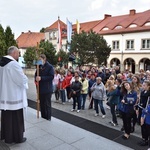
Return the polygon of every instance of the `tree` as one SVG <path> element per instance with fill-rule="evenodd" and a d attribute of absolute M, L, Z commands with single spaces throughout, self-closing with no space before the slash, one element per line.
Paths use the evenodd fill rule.
<path fill-rule="evenodd" d="M 87 57 L 84 56 L 87 56 L 88 50 L 88 46 L 89 44 L 87 38 L 87 33 L 83 31 L 82 32 L 81 34 L 76 34 L 75 32 L 75 34 L 72 38 L 71 44 L 70 47 L 70 53 L 72 53 L 76 55 L 76 56 L 80 58 L 80 62 L 82 65 L 87 63 L 90 61 L 87 61 Z"/>
<path fill-rule="evenodd" d="M 30 47 L 28 48 L 27 48 L 25 53 L 23 57 L 24 57 L 25 65 L 26 63 L 27 67 L 31 68 L 32 64 L 33 66 L 33 61 L 37 59 L 36 56 L 36 47 Z"/>
<path fill-rule="evenodd" d="M 109 55 L 111 51 L 110 46 L 107 45 L 107 43 L 103 37 L 96 33 L 92 31 L 91 31 L 87 33 L 83 31 L 79 34 L 74 34 L 73 38 L 72 36 L 71 47 L 70 52 L 73 53 L 75 53 L 78 60 L 80 61 L 81 65 L 92 63 L 98 63 L 96 64 L 100 65 L 106 61 L 109 56 Z"/>
<path fill-rule="evenodd" d="M 61 49 L 57 54 L 57 61 L 58 61 L 60 66 L 64 65 L 62 64 L 67 64 L 68 62 L 69 54 L 64 51 Z"/>
<path fill-rule="evenodd" d="M 4 30 L 1 24 L 0 25 L 0 58 L 5 55 L 6 55 L 6 48 L 7 50 L 5 39 L 5 35 Z"/>
<path fill-rule="evenodd" d="M 92 31 L 90 31 L 90 33 L 88 35 L 89 40 L 90 44 L 90 46 L 89 46 L 91 50 L 90 53 L 94 53 L 94 57 L 96 58 L 98 66 L 99 65 L 103 64 L 107 65 L 105 63 L 108 58 L 110 54 L 111 50 L 110 46 L 108 46 L 106 40 L 101 36 L 99 36 L 101 35 Z"/>
<path fill-rule="evenodd" d="M 45 28 L 44 27 L 39 31 L 42 33 L 44 33 L 45 32 Z"/>
<path fill-rule="evenodd" d="M 27 67 L 31 67 L 33 64 L 33 62 L 39 59 L 40 54 L 45 54 L 47 58 L 47 59 L 52 65 L 56 65 L 57 61 L 56 52 L 54 46 L 48 41 L 41 41 L 39 45 L 36 46 L 38 47 L 31 47 L 27 48 L 27 49 L 24 55 L 24 59 L 27 66 Z"/>
<path fill-rule="evenodd" d="M 48 40 L 46 41 L 41 41 L 39 45 L 39 49 L 40 48 L 44 49 L 44 54 L 46 55 L 47 59 L 51 64 L 56 65 L 57 62 L 56 51 L 52 43 L 51 44 Z"/>
<path fill-rule="evenodd" d="M 16 40 L 14 38 L 14 34 L 13 34 L 11 29 L 10 26 L 7 26 L 5 32 L 5 40 L 7 49 L 11 46 L 17 46 Z"/>

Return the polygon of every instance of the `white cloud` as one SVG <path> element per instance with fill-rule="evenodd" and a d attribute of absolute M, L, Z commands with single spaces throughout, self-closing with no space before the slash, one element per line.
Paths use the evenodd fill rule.
<path fill-rule="evenodd" d="M 104 15 L 105 14 L 109 14 L 113 16 L 115 16 L 123 14 L 128 14 L 130 9 L 136 9 L 136 12 L 141 12 L 149 9 L 150 4 L 150 0 L 136 0 L 136 2 L 132 0 L 78 0 L 74 1 L 66 0 L 60 1 L 62 0 L 23 0 L 25 1 L 17 0 L 0 0 L 0 22 L 5 29 L 5 26 L 9 25 L 14 33 L 15 33 L 16 37 L 20 35 L 21 32 L 26 32 L 29 30 L 36 32 L 40 30 L 42 27 L 46 27 L 49 26 L 57 20 L 59 15 L 61 20 L 66 23 L 66 18 L 67 18 L 73 23 L 75 23 L 77 18 L 78 19 L 80 23 L 81 22 L 97 20 L 103 19 Z"/>
<path fill-rule="evenodd" d="M 142 0 L 140 1 L 146 3 L 150 4 L 150 0 Z"/>
<path fill-rule="evenodd" d="M 111 6 L 113 7 L 117 7 L 119 2 L 121 1 L 119 0 L 112 0 L 110 3 Z"/>
<path fill-rule="evenodd" d="M 91 10 L 95 10 L 101 8 L 103 4 L 104 0 L 95 0 L 91 2 Z"/>

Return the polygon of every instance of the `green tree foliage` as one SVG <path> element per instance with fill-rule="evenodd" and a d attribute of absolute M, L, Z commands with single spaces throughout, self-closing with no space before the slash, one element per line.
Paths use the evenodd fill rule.
<path fill-rule="evenodd" d="M 5 40 L 7 48 L 7 49 L 11 46 L 17 46 L 16 40 L 14 38 L 14 34 L 13 34 L 11 29 L 10 26 L 7 26 L 5 30 Z"/>
<path fill-rule="evenodd" d="M 47 59 L 52 65 L 56 65 L 57 61 L 56 51 L 52 43 L 51 44 L 48 40 L 46 41 L 41 41 L 39 45 L 39 49 L 40 48 L 44 49 L 44 54 L 46 55 Z"/>
<path fill-rule="evenodd" d="M 4 30 L 1 24 L 0 25 L 0 58 L 5 55 L 6 55 L 6 48 L 7 50 L 5 39 L 5 35 Z"/>
<path fill-rule="evenodd" d="M 27 66 L 27 67 L 31 67 L 34 63 L 32 62 L 36 62 L 39 58 L 40 54 L 45 54 L 47 58 L 47 59 L 52 65 L 56 65 L 57 61 L 57 58 L 55 49 L 53 45 L 48 41 L 41 41 L 38 47 L 31 47 L 27 48 L 27 49 L 23 57 L 24 57 L 25 62 Z"/>
<path fill-rule="evenodd" d="M 45 32 L 45 28 L 44 27 L 39 31 L 42 33 L 44 33 Z"/>
<path fill-rule="evenodd" d="M 97 64 L 100 65 L 104 63 L 105 65 L 105 63 L 108 58 L 110 54 L 111 50 L 110 46 L 108 46 L 106 40 L 101 36 L 99 34 L 92 31 L 90 31 L 90 33 L 88 35 L 89 40 L 90 44 L 91 52 L 92 53 L 92 50 L 97 61 Z"/>
<path fill-rule="evenodd" d="M 27 48 L 25 53 L 23 57 L 24 57 L 25 64 L 26 64 L 28 68 L 29 66 L 29 68 L 33 65 L 33 61 L 37 59 L 36 51 L 37 53 L 36 48 L 37 47 L 30 47 L 28 48 Z"/>
<path fill-rule="evenodd" d="M 65 51 L 61 49 L 57 54 L 57 57 L 56 55 L 57 59 L 58 65 L 62 66 L 63 65 L 67 65 L 68 62 L 69 54 L 65 52 Z"/>
<path fill-rule="evenodd" d="M 83 31 L 79 34 L 76 34 L 72 37 L 71 46 L 70 52 L 76 54 L 76 56 L 80 62 L 81 66 L 82 65 L 90 63 L 98 63 L 96 64 L 100 65 L 106 61 L 110 54 L 111 50 L 110 46 L 108 46 L 106 41 L 103 37 L 96 33 L 92 31 L 91 31 L 87 33 Z"/>
<path fill-rule="evenodd" d="M 76 34 L 75 32 L 75 34 L 72 38 L 70 50 L 70 53 L 73 53 L 77 55 L 77 57 L 81 58 L 80 59 L 80 63 L 82 64 L 86 64 L 88 62 L 87 59 L 89 57 L 84 57 L 87 56 L 88 50 L 88 46 L 89 44 L 87 38 L 87 33 L 83 31 L 82 32 L 81 34 Z"/>
<path fill-rule="evenodd" d="M 12 32 L 11 28 L 8 26 L 7 25 L 5 32 L 1 24 L 0 25 L 0 57 L 5 56 L 3 55 L 7 55 L 7 49 L 11 46 L 17 46 L 16 40 L 14 38 L 14 34 Z"/>

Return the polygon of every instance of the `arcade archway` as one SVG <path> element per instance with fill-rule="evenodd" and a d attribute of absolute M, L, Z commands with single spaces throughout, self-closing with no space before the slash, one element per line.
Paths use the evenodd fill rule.
<path fill-rule="evenodd" d="M 111 69 L 112 68 L 116 66 L 120 66 L 120 60 L 117 58 L 113 58 L 112 60 L 111 58 L 110 65 Z"/>
<path fill-rule="evenodd" d="M 135 73 L 135 62 L 132 58 L 128 58 L 124 60 L 124 70 L 128 69 L 130 72 Z"/>
<path fill-rule="evenodd" d="M 139 69 L 141 70 L 142 69 L 146 71 L 146 70 L 150 70 L 150 59 L 146 58 L 144 58 L 140 60 L 139 63 Z"/>

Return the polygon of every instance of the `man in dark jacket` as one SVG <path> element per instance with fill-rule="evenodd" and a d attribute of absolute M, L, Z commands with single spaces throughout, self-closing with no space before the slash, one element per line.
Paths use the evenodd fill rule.
<path fill-rule="evenodd" d="M 42 65 L 40 65 L 39 70 L 39 77 L 37 74 L 37 69 L 35 75 L 35 79 L 38 83 L 39 81 L 39 93 L 40 105 L 41 113 L 41 117 L 47 119 L 47 120 L 51 120 L 51 98 L 53 90 L 53 86 L 52 83 L 54 76 L 54 69 L 52 65 L 47 61 L 46 60 L 46 56 L 43 54 L 40 55 L 40 60 L 42 61 Z"/>

